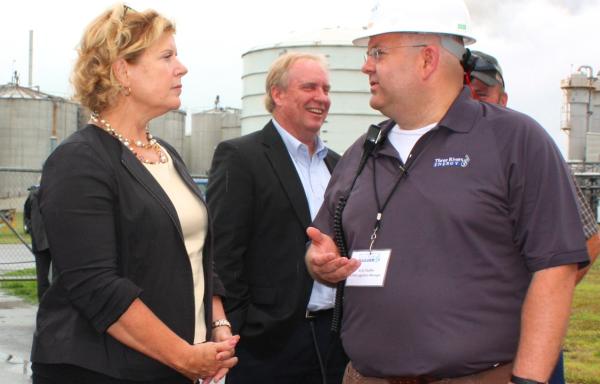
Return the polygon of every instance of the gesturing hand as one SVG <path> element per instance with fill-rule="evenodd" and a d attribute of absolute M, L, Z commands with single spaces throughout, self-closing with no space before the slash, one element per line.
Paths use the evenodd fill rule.
<path fill-rule="evenodd" d="M 314 278 L 326 283 L 336 283 L 347 278 L 360 266 L 360 261 L 353 259 L 349 259 L 341 256 L 332 238 L 313 227 L 309 227 L 306 232 L 312 243 L 307 251 L 306 258 L 307 267 Z"/>

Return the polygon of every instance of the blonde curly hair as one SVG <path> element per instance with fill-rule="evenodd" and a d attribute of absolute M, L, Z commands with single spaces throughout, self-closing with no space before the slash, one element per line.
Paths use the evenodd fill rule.
<path fill-rule="evenodd" d="M 151 9 L 138 12 L 123 4 L 118 4 L 98 16 L 85 30 L 78 49 L 78 57 L 70 79 L 75 91 L 74 98 L 91 111 L 99 113 L 114 104 L 118 95 L 123 89 L 116 79 L 111 65 L 121 58 L 130 63 L 135 63 L 144 51 L 165 33 L 175 33 L 175 24 Z"/>

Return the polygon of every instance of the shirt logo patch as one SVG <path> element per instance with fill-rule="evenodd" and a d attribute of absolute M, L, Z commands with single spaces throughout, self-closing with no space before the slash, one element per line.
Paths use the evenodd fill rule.
<path fill-rule="evenodd" d="M 457 157 L 439 158 L 435 158 L 433 164 L 433 168 L 442 167 L 460 167 L 464 168 L 468 166 L 470 162 L 470 158 L 468 154 L 463 157 Z"/>

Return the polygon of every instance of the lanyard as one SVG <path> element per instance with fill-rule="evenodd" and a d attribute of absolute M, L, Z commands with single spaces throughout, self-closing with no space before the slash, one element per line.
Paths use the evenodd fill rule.
<path fill-rule="evenodd" d="M 400 173 L 395 182 L 391 190 L 382 204 L 381 204 L 377 187 L 376 176 L 377 160 L 375 156 L 372 157 L 373 161 L 373 184 L 375 200 L 377 205 L 377 213 L 373 231 L 370 237 L 369 251 L 371 252 L 376 239 L 378 230 L 380 229 L 384 211 L 403 178 L 408 176 L 408 170 L 427 146 L 431 137 L 440 129 L 434 128 L 423 135 L 415 144 L 409 155 L 405 164 L 400 160 L 398 160 L 399 164 Z"/>

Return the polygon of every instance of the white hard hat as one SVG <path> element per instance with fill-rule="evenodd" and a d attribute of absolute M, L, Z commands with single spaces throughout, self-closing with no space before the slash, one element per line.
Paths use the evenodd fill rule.
<path fill-rule="evenodd" d="M 469 12 L 463 0 L 378 0 L 372 11 L 370 21 L 363 34 L 354 40 L 353 44 L 359 46 L 366 46 L 370 37 L 381 34 L 398 32 L 415 33 L 428 33 L 457 36 L 462 37 L 465 45 L 471 44 L 477 41 L 470 34 L 471 25 Z"/>

